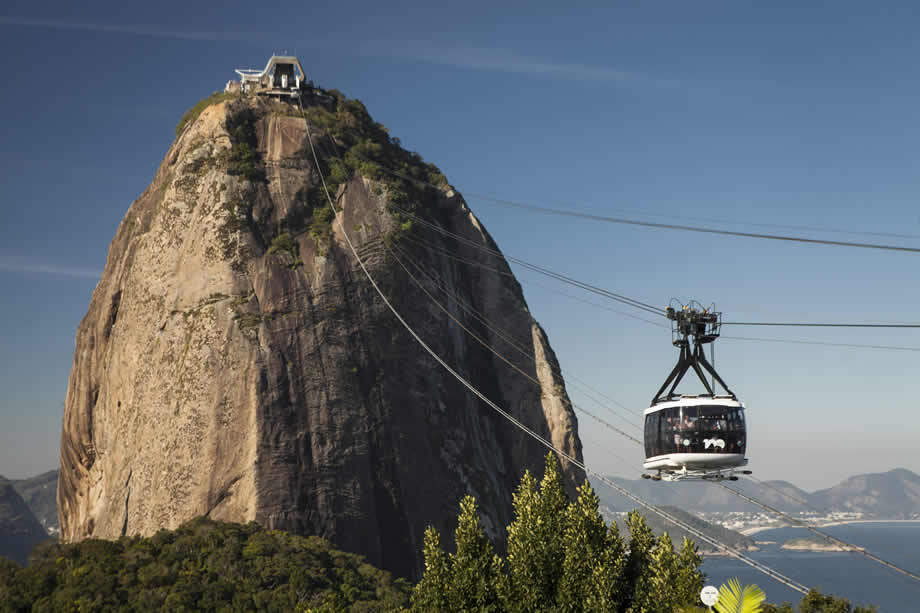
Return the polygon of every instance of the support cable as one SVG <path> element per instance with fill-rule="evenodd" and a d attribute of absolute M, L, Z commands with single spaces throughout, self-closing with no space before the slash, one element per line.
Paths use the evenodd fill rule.
<path fill-rule="evenodd" d="M 480 268 L 500 275 L 513 277 L 514 273 L 489 267 L 472 260 L 460 257 L 430 242 L 418 237 L 405 235 L 400 238 L 401 241 L 407 241 L 437 252 L 449 258 L 467 265 Z M 561 295 L 573 300 L 580 302 L 630 318 L 645 322 L 666 329 L 671 329 L 668 325 L 660 321 L 653 321 L 644 317 L 598 304 L 534 281 L 527 281 L 528 285 L 536 286 L 553 293 Z"/>
<path fill-rule="evenodd" d="M 408 216 L 413 220 L 442 234 L 450 237 L 464 244 L 502 258 L 534 271 L 597 294 L 659 316 L 665 316 L 665 310 L 649 304 L 578 280 L 543 267 L 512 256 L 506 256 L 499 251 L 486 247 L 443 228 L 437 224 L 430 222 L 409 211 L 393 205 L 392 208 Z"/>
<path fill-rule="evenodd" d="M 545 214 L 580 218 L 604 222 L 653 228 L 677 230 L 740 237 L 775 240 L 782 241 L 881 250 L 915 253 L 920 253 L 920 248 L 880 244 L 864 243 L 779 235 L 734 231 L 683 225 L 644 221 L 577 212 L 528 204 L 485 196 L 477 195 L 479 199 L 503 206 L 529 210 Z"/>
<path fill-rule="evenodd" d="M 435 273 L 427 271 L 413 260 L 411 256 L 394 244 L 392 247 L 398 251 L 419 273 L 423 275 L 438 287 L 441 291 L 454 300 L 458 306 L 517 351 L 521 355 L 536 365 L 536 359 L 532 351 L 527 349 L 524 342 L 514 339 L 512 335 L 500 328 L 483 313 L 464 301 L 457 293 L 452 291 Z M 641 426 L 608 407 L 591 394 L 596 394 L 615 404 L 623 410 L 634 412 L 627 407 L 574 375 L 569 375 L 569 378 L 577 382 L 584 388 L 581 392 L 598 404 L 636 428 L 641 430 Z M 551 369 L 557 376 L 562 377 L 561 368 L 557 369 Z"/>
<path fill-rule="evenodd" d="M 723 326 L 729 325 L 742 326 L 771 326 L 794 327 L 813 327 L 836 328 L 920 328 L 920 323 L 892 323 L 888 324 L 864 323 L 813 323 L 791 322 L 721 322 Z"/>
<path fill-rule="evenodd" d="M 810 503 L 775 486 L 766 481 L 757 478 L 752 475 L 748 475 L 746 478 L 768 488 L 773 490 L 788 499 L 816 512 L 821 513 L 829 514 L 831 510 L 824 508 L 818 508 L 810 504 Z"/>
<path fill-rule="evenodd" d="M 721 335 L 720 339 L 738 340 L 760 342 L 788 343 L 793 344 L 824 346 L 849 348 L 870 349 L 904 351 L 920 352 L 920 347 L 882 345 L 847 343 L 840 343 L 816 341 L 751 337 Z"/>
<path fill-rule="evenodd" d="M 391 304 L 368 271 L 346 231 L 342 225 L 343 236 L 365 275 L 386 306 L 420 345 L 443 367 L 460 382 L 490 407 L 527 434 L 543 445 L 634 502 L 668 520 L 692 534 L 718 547 L 732 556 L 803 594 L 808 592 L 806 587 L 710 537 L 652 504 L 647 502 L 598 473 L 590 469 L 582 462 L 561 450 L 494 403 L 461 375 L 453 369 L 420 337 Z M 719 482 L 719 486 L 752 503 L 778 515 L 844 547 L 849 551 L 856 551 L 877 562 L 920 582 L 920 576 L 901 568 L 866 551 L 822 532 L 813 527 Z M 531 377 L 505 358 L 465 327 L 426 290 L 396 256 L 390 252 L 406 272 L 432 300 L 466 331 L 512 367 L 539 386 L 539 381 Z M 312 154 L 331 210 L 334 216 L 338 214 L 324 179 L 312 140 L 308 122 L 301 103 L 300 108 L 304 120 Z M 641 446 L 642 442 L 590 413 L 581 409 L 585 413 Z"/>
<path fill-rule="evenodd" d="M 572 456 L 557 448 L 549 441 L 531 429 L 494 403 L 448 364 L 423 340 L 393 306 L 379 287 L 362 260 L 343 225 L 341 229 L 346 242 L 368 280 L 387 308 L 422 348 L 465 387 L 503 417 L 536 441 L 577 467 L 614 489 L 634 502 L 668 520 L 698 538 L 715 546 L 735 558 L 804 595 L 808 593 L 807 587 L 708 536 L 677 518 L 636 496 L 602 475 L 590 469 L 582 462 Z M 312 154 L 320 178 L 331 210 L 336 217 L 337 212 L 325 181 L 313 143 L 309 125 L 301 101 L 298 100 Z"/>
<path fill-rule="evenodd" d="M 652 305 L 581 282 L 577 280 L 511 256 L 506 256 L 502 253 L 450 232 L 436 224 L 423 219 L 411 212 L 394 206 L 398 210 L 424 225 L 473 247 L 507 259 L 527 268 L 562 281 L 638 308 L 644 308 L 657 315 L 664 315 L 663 311 Z M 918 323 L 875 324 L 772 322 L 723 322 L 722 325 L 807 327 L 889 328 L 920 328 Z M 920 351 L 920 348 L 842 343 L 824 343 L 816 341 L 805 341 L 774 339 L 760 339 L 740 337 L 725 337 L 740 340 L 750 340 L 772 342 L 780 342 L 862 348 Z M 470 193 L 470 197 L 511 206 L 530 207 L 579 216 L 585 215 L 544 207 L 539 207 L 491 197 L 480 194 Z M 433 184 L 384 167 L 375 160 L 362 158 L 379 166 L 384 172 L 420 185 L 437 189 L 442 189 Z M 875 248 L 888 248 L 884 246 L 785 237 L 783 240 L 826 243 L 847 246 L 857 246 Z M 718 232 L 765 238 L 774 238 L 769 235 L 758 235 L 712 230 Z M 892 249 L 920 252 L 920 249 L 892 247 Z M 616 218 L 605 218 L 601 216 L 589 216 L 589 218 L 609 221 Z M 679 229 L 693 229 L 688 227 L 674 226 Z M 644 222 L 635 222 L 640 225 L 649 225 Z M 671 227 L 666 224 L 656 224 L 665 227 Z M 845 232 L 838 230 L 831 230 L 837 232 Z"/>
<path fill-rule="evenodd" d="M 861 243 L 853 243 L 802 238 L 757 234 L 741 233 L 719 230 L 698 229 L 687 226 L 677 226 L 594 215 L 522 203 L 475 192 L 464 191 L 470 198 L 510 207 L 536 209 L 543 213 L 586 218 L 601 221 L 674 229 L 704 232 L 724 233 L 757 238 L 770 238 L 778 240 L 824 243 L 842 246 L 881 248 L 889 248 L 883 245 L 865 245 Z M 920 235 L 884 232 L 858 231 L 784 224 L 750 223 L 711 219 L 684 217 L 689 220 L 737 225 L 745 225 L 855 235 L 880 236 L 897 238 L 918 239 Z M 442 187 L 383 166 L 379 161 L 358 155 L 364 160 L 378 165 L 383 172 L 419 184 L 437 189 Z M 658 214 L 654 216 L 674 217 L 670 215 Z M 892 246 L 896 250 L 901 250 L 899 246 Z"/>
<path fill-rule="evenodd" d="M 412 280 L 438 308 L 442 311 L 475 340 L 516 371 L 542 390 L 542 385 L 540 381 L 523 370 L 500 353 L 485 340 L 471 330 L 430 293 L 412 272 L 408 269 L 400 258 L 384 243 L 385 247 Z M 608 428 L 641 445 L 641 440 L 625 432 L 573 402 L 572 406 Z M 511 341 L 507 341 L 523 355 L 536 365 L 536 359 Z M 560 372 L 552 369 L 553 373 L 560 377 L 562 376 Z M 637 424 L 627 421 L 632 427 L 638 428 Z M 483 320 L 484 325 L 489 326 L 488 320 Z M 617 415 L 622 419 L 627 420 L 623 416 Z M 613 412 L 610 408 L 606 410 Z"/>
<path fill-rule="evenodd" d="M 807 345 L 867 349 L 920 352 L 920 347 L 883 345 L 873 344 L 845 343 L 790 339 L 782 339 L 724 335 L 719 336 L 723 339 L 763 342 L 784 343 Z M 404 236 L 401 240 L 407 240 L 416 244 L 423 245 L 442 254 L 447 257 L 470 266 L 477 267 L 504 276 L 514 276 L 511 272 L 495 269 L 469 259 L 460 257 L 425 240 L 417 237 Z M 666 324 L 646 319 L 640 316 L 612 309 L 554 289 L 549 290 L 577 301 L 651 324 L 659 327 L 668 328 Z M 470 246 L 491 252 L 488 248 L 474 243 Z M 530 283 L 546 288 L 546 287 L 531 281 Z M 438 231 L 447 232 L 438 226 Z"/>

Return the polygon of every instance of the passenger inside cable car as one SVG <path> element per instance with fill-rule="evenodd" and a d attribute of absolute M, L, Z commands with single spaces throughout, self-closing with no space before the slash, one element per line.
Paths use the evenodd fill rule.
<path fill-rule="evenodd" d="M 739 407 L 712 405 L 700 405 L 698 406 L 669 407 L 648 415 L 646 419 L 645 436 L 646 456 L 650 458 L 675 453 L 722 453 L 745 454 L 746 435 L 743 408 Z"/>

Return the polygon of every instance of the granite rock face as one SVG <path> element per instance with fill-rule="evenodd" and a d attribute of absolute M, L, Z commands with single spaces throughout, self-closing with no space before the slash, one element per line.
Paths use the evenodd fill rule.
<path fill-rule="evenodd" d="M 460 498 L 470 492 L 480 502 L 487 531 L 499 540 L 511 519 L 511 495 L 525 469 L 541 474 L 546 449 L 512 426 L 464 388 L 410 336 L 376 294 L 344 240 L 347 232 L 369 271 L 393 305 L 433 350 L 498 404 L 572 456 L 582 459 L 576 419 L 546 335 L 529 313 L 520 288 L 503 257 L 473 247 L 498 248 L 459 195 L 448 186 L 424 189 L 424 206 L 373 171 L 350 170 L 334 187 L 339 214 L 324 223 L 319 179 L 307 143 L 306 123 L 296 106 L 245 97 L 212 105 L 186 126 L 168 152 L 149 188 L 130 206 L 110 246 L 106 266 L 78 332 L 64 415 L 58 500 L 62 541 L 152 533 L 200 515 L 326 537 L 340 548 L 365 555 L 371 563 L 407 577 L 420 575 L 422 536 L 427 524 L 452 533 Z M 472 244 L 442 235 L 393 212 L 393 199 Z M 312 134 L 325 154 L 349 143 L 310 120 Z M 539 383 L 535 385 L 463 330 L 461 323 Z M 309 115 L 350 119 L 339 103 Z M 581 483 L 585 475 L 563 461 L 569 484 Z"/>

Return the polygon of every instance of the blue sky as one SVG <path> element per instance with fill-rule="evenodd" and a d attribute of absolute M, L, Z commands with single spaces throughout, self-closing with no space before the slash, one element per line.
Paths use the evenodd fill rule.
<path fill-rule="evenodd" d="M 313 81 L 359 99 L 403 144 L 438 165 L 459 190 L 594 213 L 678 223 L 700 218 L 725 229 L 761 231 L 760 223 L 910 235 L 890 237 L 784 230 L 787 234 L 920 246 L 920 150 L 919 8 L 911 3 L 678 2 L 568 3 L 330 3 L 217 3 L 13 2 L 0 8 L 0 67 L 4 76 L 0 130 L 0 285 L 0 475 L 19 477 L 54 468 L 74 335 L 105 261 L 109 241 L 131 201 L 149 184 L 184 110 L 232 78 L 236 67 L 261 67 L 273 51 L 296 52 Z M 469 197 L 468 201 L 506 253 L 662 307 L 673 297 L 717 303 L 729 320 L 916 322 L 918 254 L 813 246 L 604 224 L 506 209 Z M 751 466 L 762 479 L 783 478 L 807 488 L 826 487 L 851 474 L 903 467 L 920 472 L 920 420 L 913 390 L 920 353 L 735 340 L 718 341 L 716 365 L 749 408 Z M 532 311 L 545 327 L 566 373 L 581 378 L 639 413 L 677 359 L 667 331 L 557 294 L 576 291 L 518 269 Z M 920 347 L 920 331 L 789 330 L 725 329 L 725 335 Z M 641 473 L 639 449 L 581 417 L 588 463 L 602 471 L 632 477 Z M 572 398 L 620 423 L 581 394 L 570 378 Z"/>

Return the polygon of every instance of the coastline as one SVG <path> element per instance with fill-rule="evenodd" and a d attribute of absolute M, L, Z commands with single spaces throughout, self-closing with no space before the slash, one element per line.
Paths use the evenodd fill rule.
<path fill-rule="evenodd" d="M 858 520 L 845 520 L 823 523 L 817 526 L 822 528 L 832 526 L 865 523 L 920 523 L 920 519 L 911 519 L 907 520 L 899 519 L 867 519 L 869 520 L 860 519 Z"/>
<path fill-rule="evenodd" d="M 920 523 L 920 519 L 911 519 L 907 520 L 899 519 L 855 519 L 853 520 L 839 520 L 813 524 L 807 523 L 811 527 L 820 528 L 844 525 L 866 523 Z M 804 526 L 787 523 L 783 523 L 778 525 L 762 526 L 754 526 L 737 531 L 746 536 L 751 536 L 763 531 L 791 527 L 804 527 Z"/>

